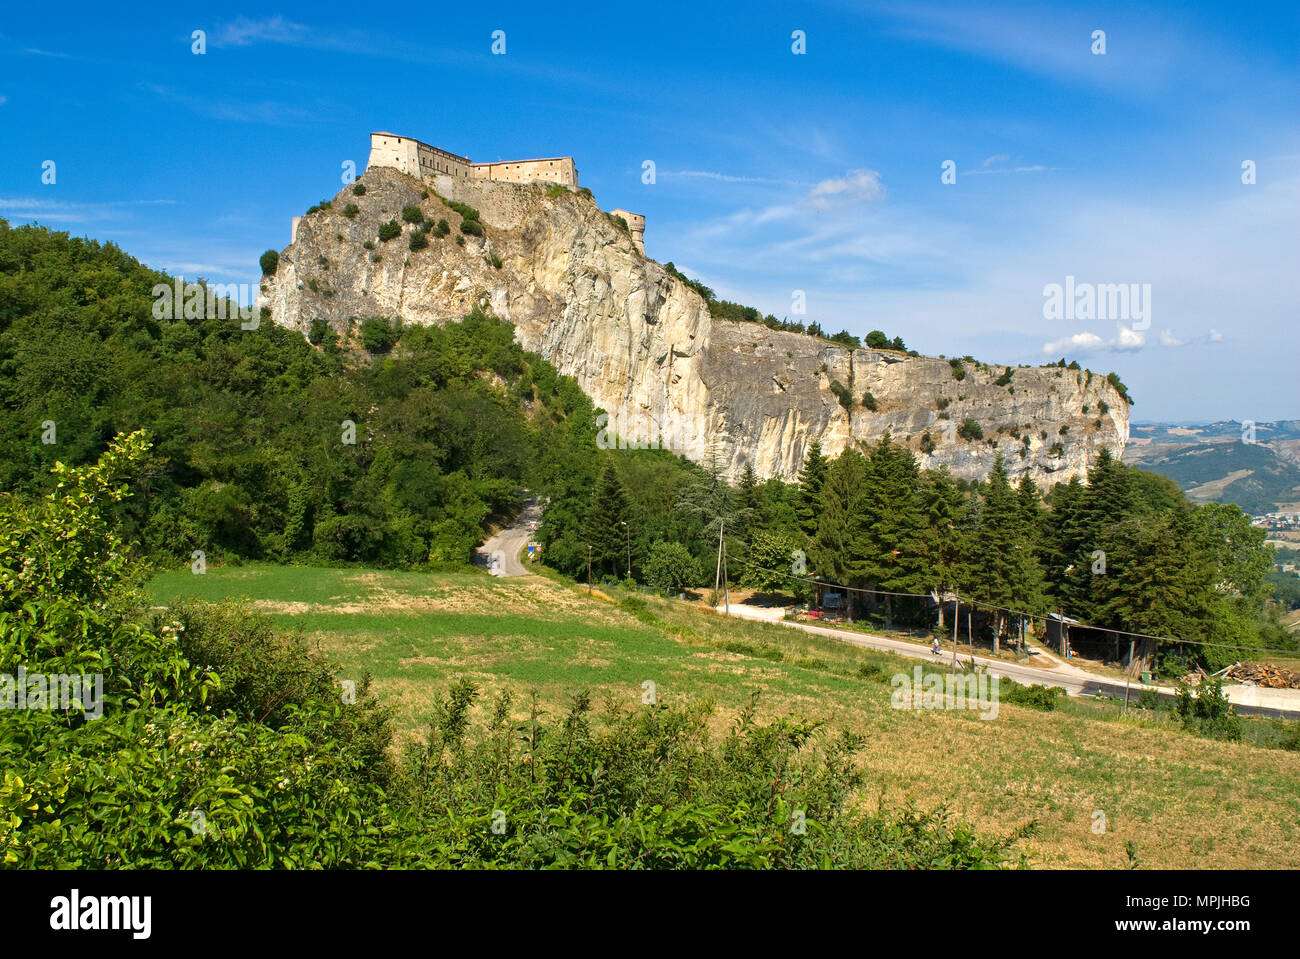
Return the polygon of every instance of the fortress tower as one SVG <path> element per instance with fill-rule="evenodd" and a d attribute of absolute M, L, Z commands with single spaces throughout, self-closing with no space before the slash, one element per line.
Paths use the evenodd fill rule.
<path fill-rule="evenodd" d="M 621 217 L 627 224 L 633 241 L 637 248 L 643 255 L 645 254 L 644 239 L 645 216 L 620 209 L 610 210 L 612 215 Z"/>

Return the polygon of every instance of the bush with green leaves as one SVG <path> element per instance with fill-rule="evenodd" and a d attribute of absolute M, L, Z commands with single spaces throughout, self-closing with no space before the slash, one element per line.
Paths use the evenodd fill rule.
<path fill-rule="evenodd" d="M 977 440 L 983 438 L 983 433 L 982 428 L 978 422 L 972 418 L 966 418 L 958 428 L 957 432 L 960 437 L 969 441 Z"/>
<path fill-rule="evenodd" d="M 1193 687 L 1181 678 L 1176 685 L 1175 704 L 1175 713 L 1184 728 L 1212 738 L 1234 741 L 1240 741 L 1242 736 L 1241 722 L 1234 708 L 1223 691 L 1223 682 L 1214 676 Z"/>
<path fill-rule="evenodd" d="M 408 240 L 408 246 L 411 251 L 417 251 L 426 248 L 429 244 L 425 231 L 419 230 L 413 230 L 410 234 Z"/>
<path fill-rule="evenodd" d="M 354 203 L 348 202 L 341 212 L 346 217 L 350 219 L 355 218 L 360 211 L 359 206 Z"/>
<path fill-rule="evenodd" d="M 401 335 L 400 324 L 383 317 L 369 317 L 362 321 L 360 329 L 361 342 L 366 351 L 372 354 L 385 354 L 390 352 L 399 340 Z"/>
<path fill-rule="evenodd" d="M 401 228 L 396 219 L 391 219 L 381 224 L 378 230 L 378 239 L 382 242 L 386 242 L 394 239 L 401 234 Z"/>
<path fill-rule="evenodd" d="M 966 370 L 962 359 L 950 359 L 949 361 L 954 380 L 959 381 L 964 379 L 966 375 Z"/>
<path fill-rule="evenodd" d="M 852 392 L 845 386 L 837 380 L 832 380 L 829 389 L 836 395 L 841 406 L 847 410 L 851 410 L 853 406 L 853 399 Z"/>
<path fill-rule="evenodd" d="M 401 214 L 403 221 L 413 224 L 420 224 L 424 222 L 424 216 L 421 209 L 418 205 L 412 204 L 403 207 Z"/>
<path fill-rule="evenodd" d="M 360 182 L 353 184 L 352 193 L 357 196 L 361 196 L 366 194 L 367 190 L 366 186 Z"/>
<path fill-rule="evenodd" d="M 271 248 L 264 252 L 260 258 L 260 264 L 263 275 L 274 275 L 278 269 L 279 253 Z"/>
<path fill-rule="evenodd" d="M 701 570 L 695 558 L 686 547 L 677 542 L 658 540 L 650 547 L 642 572 L 647 583 L 658 588 L 678 590 L 699 585 L 701 580 Z"/>
<path fill-rule="evenodd" d="M 869 391 L 863 395 L 862 404 L 867 410 L 874 412 L 878 410 L 878 402 L 872 393 Z"/>
<path fill-rule="evenodd" d="M 426 744 L 408 750 L 401 765 L 411 818 L 423 826 L 403 847 L 421 865 L 438 868 L 735 869 L 877 868 L 985 868 L 1028 864 L 1028 859 L 1014 847 L 1032 831 L 1031 823 L 1000 839 L 983 838 L 951 820 L 944 809 L 926 813 L 911 806 L 864 811 L 854 801 L 865 782 L 853 759 L 866 741 L 849 734 L 819 736 L 819 724 L 786 719 L 760 723 L 752 700 L 720 741 L 708 732 L 710 706 L 699 704 L 627 707 L 610 698 L 597 707 L 585 691 L 574 695 L 568 713 L 556 722 L 545 722 L 535 698 L 521 721 L 509 693 L 499 694 L 488 707 L 486 721 L 475 722 L 472 712 L 478 686 L 462 679 L 437 701 Z"/>
<path fill-rule="evenodd" d="M 461 233 L 480 237 L 484 235 L 484 231 L 482 226 L 477 220 L 469 219 L 463 219 L 460 227 Z"/>

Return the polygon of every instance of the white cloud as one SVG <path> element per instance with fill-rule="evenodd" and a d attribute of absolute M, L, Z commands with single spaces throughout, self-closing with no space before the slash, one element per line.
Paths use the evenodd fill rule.
<path fill-rule="evenodd" d="M 292 45 L 306 44 L 312 41 L 312 31 L 306 26 L 289 21 L 279 15 L 260 21 L 239 17 L 233 22 L 224 26 L 213 39 L 214 45 L 246 46 L 259 42 L 265 42 Z"/>
<path fill-rule="evenodd" d="M 1 106 L 7 103 L 7 96 L 0 95 L 0 106 Z"/>
<path fill-rule="evenodd" d="M 1099 350 L 1106 346 L 1106 342 L 1099 336 L 1093 333 L 1085 331 L 1060 340 L 1045 344 L 1043 348 L 1044 353 L 1083 352 L 1089 352 Z"/>
<path fill-rule="evenodd" d="M 1106 340 L 1088 330 L 1044 345 L 1043 352 L 1050 354 L 1059 354 L 1063 352 L 1081 353 L 1086 352 L 1138 350 L 1146 344 L 1146 333 L 1125 327 L 1119 325 L 1116 337 Z"/>
<path fill-rule="evenodd" d="M 984 160 L 982 166 L 986 168 L 995 163 L 1000 163 L 1009 161 L 1010 157 L 1009 154 L 1002 153 L 993 155 Z"/>
<path fill-rule="evenodd" d="M 1176 338 L 1171 329 L 1163 329 L 1159 335 L 1159 342 L 1162 347 L 1180 347 L 1186 345 L 1186 341 Z"/>
<path fill-rule="evenodd" d="M 846 175 L 823 180 L 813 186 L 806 196 L 804 200 L 817 209 L 828 210 L 844 201 L 869 200 L 879 198 L 884 192 L 878 172 L 864 168 L 849 171 Z"/>
<path fill-rule="evenodd" d="M 1221 342 L 1223 339 L 1223 335 L 1216 329 L 1211 329 L 1209 332 L 1209 342 Z"/>

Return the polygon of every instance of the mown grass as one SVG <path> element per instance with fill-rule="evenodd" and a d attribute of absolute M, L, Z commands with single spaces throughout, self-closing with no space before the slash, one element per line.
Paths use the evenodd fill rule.
<path fill-rule="evenodd" d="M 470 678 L 491 691 L 509 688 L 523 701 L 534 687 L 548 712 L 558 716 L 578 688 L 639 703 L 646 680 L 654 683 L 658 697 L 708 699 L 716 705 L 715 724 L 726 725 L 757 689 L 763 715 L 795 714 L 862 733 L 871 743 L 860 758 L 872 787 L 862 801 L 915 799 L 928 806 L 943 803 L 977 827 L 1002 834 L 1032 819 L 1039 824 L 1029 843 L 1046 866 L 1125 866 L 1124 842 L 1133 839 L 1144 867 L 1300 866 L 1300 754 L 1200 739 L 1176 729 L 1164 717 L 1135 711 L 1119 722 L 1116 704 L 1071 700 L 1056 712 L 1039 712 L 1002 702 L 995 720 L 981 721 L 977 711 L 892 709 L 890 675 L 912 672 L 915 661 L 770 624 L 728 619 L 687 603 L 644 596 L 624 603 L 543 577 L 497 580 L 477 572 L 433 573 L 248 566 L 161 574 L 148 585 L 152 601 L 244 599 L 321 647 L 341 665 L 343 678 L 369 672 L 381 697 L 396 706 L 399 737 L 419 737 L 428 720 L 431 698 L 455 678 Z"/>

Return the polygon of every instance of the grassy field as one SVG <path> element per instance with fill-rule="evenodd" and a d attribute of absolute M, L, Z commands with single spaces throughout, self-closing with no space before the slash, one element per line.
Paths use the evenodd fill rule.
<path fill-rule="evenodd" d="M 372 674 L 378 695 L 396 706 L 399 736 L 419 737 L 428 717 L 430 698 L 458 677 L 478 681 L 487 692 L 509 687 L 524 701 L 534 688 L 553 717 L 581 687 L 637 704 L 648 679 L 661 697 L 712 700 L 721 730 L 756 690 L 762 715 L 794 714 L 863 733 L 869 742 L 860 758 L 871 784 L 862 801 L 898 803 L 910 797 L 927 807 L 942 804 L 983 831 L 1005 833 L 1033 819 L 1039 824 L 1028 845 L 1045 866 L 1116 867 L 1126 866 L 1125 840 L 1136 842 L 1139 862 L 1146 867 L 1300 867 L 1300 754 L 1207 740 L 1175 730 L 1167 720 L 1141 713 L 1117 722 L 1114 706 L 1073 700 L 1063 709 L 1046 713 L 1002 703 L 996 719 L 981 722 L 976 711 L 893 710 L 889 675 L 912 670 L 914 662 L 773 625 L 725 619 L 691 604 L 649 597 L 622 607 L 608 598 L 538 576 L 498 581 L 478 572 L 434 573 L 248 566 L 160 574 L 147 587 L 154 604 L 166 605 L 178 599 L 242 599 L 287 627 L 297 629 L 341 665 L 341 679 Z"/>

